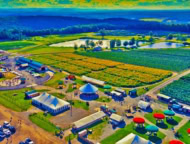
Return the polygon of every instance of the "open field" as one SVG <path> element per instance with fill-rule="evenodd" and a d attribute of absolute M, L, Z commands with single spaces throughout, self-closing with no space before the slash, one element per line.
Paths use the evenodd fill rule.
<path fill-rule="evenodd" d="M 163 139 L 164 137 L 165 139 L 166 134 L 165 136 L 162 132 L 158 132 L 157 135 L 158 136 L 153 136 L 149 137 L 146 133 L 148 131 L 144 130 L 135 130 L 134 124 L 133 122 L 125 126 L 125 128 L 122 128 L 118 130 L 113 134 L 101 141 L 101 144 L 115 144 L 115 143 L 131 133 L 133 133 L 151 141 L 155 143 Z M 146 123 L 145 125 L 147 125 Z"/>
<path fill-rule="evenodd" d="M 150 68 L 139 66 L 130 65 L 112 61 L 108 60 L 103 60 L 95 58 L 91 58 L 71 53 L 61 53 L 59 54 L 45 54 L 43 56 L 39 55 L 35 55 L 28 58 L 30 58 L 50 66 L 53 67 L 60 69 L 73 74 L 79 75 L 86 75 L 93 78 L 105 81 L 109 84 L 116 86 L 129 87 L 134 87 L 143 86 L 148 84 L 152 84 L 161 81 L 166 78 L 172 75 L 172 72 L 167 71 L 163 70 Z M 52 82 L 48 82 L 47 81 L 46 86 L 47 84 Z"/>
<path fill-rule="evenodd" d="M 29 115 L 29 119 L 38 126 L 43 129 L 47 131 L 55 134 L 56 131 L 60 131 L 61 130 L 57 128 L 54 124 L 49 121 L 49 120 L 51 117 L 50 115 L 46 116 L 42 113 L 36 113 Z"/>
<path fill-rule="evenodd" d="M 156 120 L 153 116 L 154 113 L 162 113 L 162 114 L 164 113 L 160 110 L 155 110 L 151 113 L 144 114 L 146 115 L 144 117 L 151 122 L 156 125 L 160 128 L 166 129 L 170 129 L 177 125 L 182 119 L 181 117 L 175 116 L 173 117 L 174 121 L 169 123 L 169 122 L 166 121 L 166 119 L 164 119 L 164 124 L 156 124 Z"/>
<path fill-rule="evenodd" d="M 0 42 L 0 49 L 3 50 L 10 50 L 23 48 L 28 46 L 32 46 L 36 45 L 36 43 L 31 41 L 11 41 L 9 42 Z"/>
<path fill-rule="evenodd" d="M 125 52 L 101 52 L 95 53 L 97 52 L 93 52 L 83 53 L 85 52 L 78 53 L 85 56 L 93 57 L 110 60 L 131 64 L 149 67 L 163 69 L 167 70 L 176 71 L 178 72 L 189 68 L 190 66 L 190 50 L 186 49 L 162 49 L 152 50 L 148 49 L 150 50 L 137 50 Z"/>
<path fill-rule="evenodd" d="M 189 120 L 186 124 L 181 127 L 178 131 L 182 136 L 183 137 L 178 138 L 186 144 L 188 144 L 190 141 L 190 137 L 188 133 L 187 134 L 187 129 L 190 128 L 190 122 Z"/>
<path fill-rule="evenodd" d="M 188 75 L 187 75 L 172 83 L 166 86 L 165 88 L 161 89 L 161 93 L 162 93 L 175 99 L 181 102 L 188 104 L 190 104 L 190 89 L 189 91 L 190 83 L 190 74 Z"/>
<path fill-rule="evenodd" d="M 30 89 L 20 89 L 22 90 L 17 90 L 5 91 L 1 91 L 0 94 L 0 104 L 6 107 L 18 112 L 25 111 L 29 109 L 31 105 L 31 100 L 27 100 L 23 99 L 25 98 L 25 96 L 24 92 Z"/>

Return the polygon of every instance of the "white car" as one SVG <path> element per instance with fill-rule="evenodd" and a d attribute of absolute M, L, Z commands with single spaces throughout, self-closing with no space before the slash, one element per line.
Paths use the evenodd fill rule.
<path fill-rule="evenodd" d="M 10 123 L 6 121 L 4 121 L 3 127 L 6 128 L 8 128 L 10 125 Z"/>
<path fill-rule="evenodd" d="M 10 130 L 6 129 L 3 129 L 3 133 L 7 136 L 10 136 L 11 134 Z"/>

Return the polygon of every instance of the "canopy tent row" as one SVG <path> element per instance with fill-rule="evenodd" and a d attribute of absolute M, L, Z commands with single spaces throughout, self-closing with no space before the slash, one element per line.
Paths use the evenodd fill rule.
<path fill-rule="evenodd" d="M 164 114 L 169 117 L 166 117 L 167 121 L 168 119 L 172 120 L 173 118 L 174 115 L 175 117 L 175 112 L 174 112 L 170 110 L 166 110 L 165 109 Z"/>
<path fill-rule="evenodd" d="M 145 127 L 147 128 L 146 129 L 149 133 L 150 131 L 151 136 L 153 132 L 154 133 L 155 133 L 159 131 L 158 127 L 153 125 L 149 125 Z"/>

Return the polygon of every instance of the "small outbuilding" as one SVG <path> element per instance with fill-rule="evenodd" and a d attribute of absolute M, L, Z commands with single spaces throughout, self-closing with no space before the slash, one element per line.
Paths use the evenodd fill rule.
<path fill-rule="evenodd" d="M 82 80 L 89 83 L 96 85 L 101 86 L 103 87 L 105 84 L 105 82 L 103 81 L 92 78 L 86 76 L 82 76 Z"/>
<path fill-rule="evenodd" d="M 117 114 L 113 113 L 112 113 L 110 117 L 111 122 L 110 120 L 110 122 L 115 125 L 117 125 L 124 121 L 123 117 Z"/>
<path fill-rule="evenodd" d="M 92 125 L 102 120 L 106 115 L 103 111 L 98 111 L 100 112 L 97 112 L 81 119 L 73 123 L 73 128 L 72 126 L 73 131 L 78 132 L 76 131 L 80 131 L 86 128 L 87 128 Z"/>
<path fill-rule="evenodd" d="M 141 100 L 140 102 L 139 100 L 138 106 L 140 109 L 145 110 L 149 109 L 151 105 L 149 104 L 151 103 L 146 102 Z"/>
<path fill-rule="evenodd" d="M 40 95 L 40 93 L 35 90 L 30 91 L 26 92 L 25 93 L 25 99 L 30 99 L 36 97 Z"/>

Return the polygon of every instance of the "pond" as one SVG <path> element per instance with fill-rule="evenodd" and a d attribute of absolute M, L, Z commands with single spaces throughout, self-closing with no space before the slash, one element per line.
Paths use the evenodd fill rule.
<path fill-rule="evenodd" d="M 185 44 L 177 43 L 165 42 L 162 42 L 158 43 L 148 45 L 139 47 L 142 48 L 146 48 L 144 49 L 149 48 L 177 48 L 185 46 L 183 45 Z"/>

